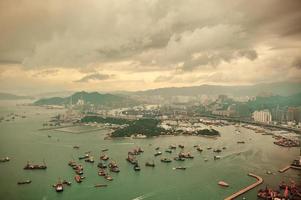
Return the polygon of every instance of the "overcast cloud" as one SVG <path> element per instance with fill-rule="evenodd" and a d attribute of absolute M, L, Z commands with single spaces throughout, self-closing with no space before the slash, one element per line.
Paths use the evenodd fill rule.
<path fill-rule="evenodd" d="M 79 0 L 69 1 L 53 0 L 49 1 L 27 0 L 0 0 L 0 77 L 3 84 L 1 90 L 6 88 L 15 89 L 19 87 L 15 80 L 22 74 L 31 74 L 27 81 L 30 87 L 43 75 L 54 76 L 49 81 L 63 82 L 65 89 L 75 89 L 89 80 L 109 81 L 111 90 L 138 90 L 156 87 L 192 85 L 205 83 L 226 84 L 252 84 L 258 82 L 287 81 L 301 81 L 300 63 L 301 43 L 301 0 L 268 0 L 260 1 L 238 0 L 166 0 L 162 1 L 156 0 Z M 127 81 L 144 83 L 139 85 L 132 84 L 124 85 L 122 89 L 119 84 Z M 17 76 L 6 75 L 14 68 L 19 68 Z M 68 76 L 71 70 L 76 70 L 73 76 Z M 100 86 L 92 89 L 101 90 L 107 89 Z M 114 78 L 110 74 L 117 74 Z"/>

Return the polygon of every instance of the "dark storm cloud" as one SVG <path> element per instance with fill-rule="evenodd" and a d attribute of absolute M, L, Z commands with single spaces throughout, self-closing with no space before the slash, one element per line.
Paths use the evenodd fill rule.
<path fill-rule="evenodd" d="M 237 0 L 223 1 L 217 0 L 209 1 L 189 0 L 185 1 L 177 0 L 156 1 L 106 0 L 101 1 L 95 0 L 87 2 L 82 0 L 68 1 L 54 0 L 50 1 L 18 0 L 1 0 L 0 5 L 0 25 L 1 29 L 0 50 L 0 60 L 12 60 L 23 63 L 27 68 L 40 67 L 59 67 L 84 68 L 91 63 L 100 63 L 132 60 L 148 67 L 161 68 L 173 68 L 179 66 L 186 70 L 200 69 L 204 65 L 218 66 L 222 62 L 231 62 L 237 59 L 246 58 L 253 61 L 259 58 L 255 48 L 272 36 L 291 41 L 301 41 L 301 0 L 271 0 L 259 1 Z M 278 44 L 270 43 L 271 47 Z"/>
<path fill-rule="evenodd" d="M 95 73 L 93 74 L 87 75 L 78 80 L 77 80 L 73 82 L 78 82 L 82 83 L 85 82 L 89 82 L 91 80 L 107 80 L 115 76 L 113 75 L 103 74 Z"/>

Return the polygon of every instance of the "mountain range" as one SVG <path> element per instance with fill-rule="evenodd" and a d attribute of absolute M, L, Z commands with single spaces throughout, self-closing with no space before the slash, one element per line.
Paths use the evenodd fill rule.
<path fill-rule="evenodd" d="M 232 86 L 210 85 L 205 85 L 185 87 L 175 87 L 161 88 L 149 90 L 135 92 L 131 93 L 135 95 L 140 95 L 151 96 L 158 95 L 167 97 L 170 96 L 185 96 L 208 95 L 216 95 L 223 94 L 235 96 L 256 96 L 261 94 L 268 93 L 274 95 L 289 96 L 301 92 L 301 83 L 289 82 L 283 82 L 279 83 L 268 83 L 251 85 L 239 86 Z"/>
<path fill-rule="evenodd" d="M 133 104 L 134 102 L 133 100 L 126 97 L 124 97 L 117 95 L 107 94 L 103 94 L 96 92 L 92 92 L 88 93 L 88 92 L 83 91 L 81 92 L 77 92 L 70 96 L 66 97 L 59 97 L 43 98 L 38 100 L 34 102 L 34 105 L 64 105 L 72 103 L 72 104 L 76 104 L 79 100 L 83 100 L 88 103 L 96 105 L 113 106 L 121 106 Z"/>

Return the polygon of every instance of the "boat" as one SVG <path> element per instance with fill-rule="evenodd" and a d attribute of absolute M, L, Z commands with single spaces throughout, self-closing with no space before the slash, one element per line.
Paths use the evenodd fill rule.
<path fill-rule="evenodd" d="M 126 159 L 129 163 L 134 164 L 138 163 L 137 162 L 137 160 L 133 157 L 129 155 L 128 156 Z"/>
<path fill-rule="evenodd" d="M 112 181 L 114 179 L 108 174 L 104 176 L 106 180 Z"/>
<path fill-rule="evenodd" d="M 221 158 L 220 156 L 214 156 L 214 160 L 217 160 Z"/>
<path fill-rule="evenodd" d="M 167 149 L 166 151 L 165 149 L 165 152 L 170 153 L 172 153 L 172 150 L 171 149 Z"/>
<path fill-rule="evenodd" d="M 107 187 L 107 184 L 95 184 L 94 187 Z"/>
<path fill-rule="evenodd" d="M 94 159 L 91 155 L 89 158 L 85 159 L 85 162 L 92 163 L 94 163 Z"/>
<path fill-rule="evenodd" d="M 57 184 L 54 185 L 54 187 L 57 193 L 58 192 L 63 192 L 64 188 L 63 183 L 59 180 Z"/>
<path fill-rule="evenodd" d="M 82 181 L 82 180 L 81 176 L 77 175 L 74 177 L 74 178 L 77 183 L 81 183 Z"/>
<path fill-rule="evenodd" d="M 109 159 L 110 158 L 106 155 L 102 155 L 101 157 L 100 155 L 100 159 L 105 161 Z"/>
<path fill-rule="evenodd" d="M 99 162 L 97 166 L 99 168 L 103 169 L 107 168 L 106 164 L 102 162 Z"/>
<path fill-rule="evenodd" d="M 75 173 L 78 175 L 82 175 L 83 174 L 83 170 L 77 169 L 76 168 Z"/>
<path fill-rule="evenodd" d="M 141 169 L 139 165 L 137 164 L 139 163 L 136 163 L 133 168 L 135 171 L 140 171 Z"/>
<path fill-rule="evenodd" d="M 185 158 L 181 157 L 175 157 L 174 160 L 179 161 L 185 161 Z"/>
<path fill-rule="evenodd" d="M 156 147 L 155 149 L 156 151 L 160 149 L 160 147 Z"/>
<path fill-rule="evenodd" d="M 207 150 L 211 150 L 213 148 L 211 147 L 207 147 Z"/>
<path fill-rule="evenodd" d="M 186 167 L 176 167 L 174 168 L 172 169 L 185 170 L 186 170 Z"/>
<path fill-rule="evenodd" d="M 245 144 L 245 141 L 237 141 L 237 144 Z"/>
<path fill-rule="evenodd" d="M 116 173 L 120 172 L 118 165 L 114 162 L 113 161 L 109 163 L 108 167 L 109 167 L 111 172 L 115 172 Z"/>
<path fill-rule="evenodd" d="M 6 158 L 2 158 L 1 157 L 0 162 L 6 162 L 10 161 L 10 158 L 8 157 L 4 157 Z"/>
<path fill-rule="evenodd" d="M 102 152 L 105 152 L 109 150 L 110 149 L 103 149 Z"/>
<path fill-rule="evenodd" d="M 176 149 L 176 145 L 170 145 L 169 148 L 172 149 Z"/>
<path fill-rule="evenodd" d="M 30 164 L 28 161 L 27 163 L 23 169 L 26 170 L 34 170 L 38 169 L 43 170 L 47 169 L 47 165 L 46 167 L 45 163 L 42 165 L 34 164 Z"/>
<path fill-rule="evenodd" d="M 218 184 L 219 185 L 225 187 L 229 187 L 229 184 L 223 181 L 219 181 Z"/>
<path fill-rule="evenodd" d="M 90 157 L 88 153 L 87 153 L 84 155 L 79 157 L 79 160 L 86 159 Z"/>
<path fill-rule="evenodd" d="M 114 168 L 110 168 L 111 173 L 112 172 L 119 173 L 120 171 L 121 170 L 117 167 L 112 167 Z"/>
<path fill-rule="evenodd" d="M 218 149 L 214 149 L 213 152 L 218 153 L 222 152 L 222 150 Z"/>
<path fill-rule="evenodd" d="M 202 152 L 204 150 L 199 147 L 195 148 L 198 150 L 196 151 Z"/>
<path fill-rule="evenodd" d="M 29 180 L 24 180 L 26 181 L 21 181 L 17 182 L 18 185 L 29 184 L 33 181 Z"/>
<path fill-rule="evenodd" d="M 68 162 L 68 165 L 72 167 L 76 166 L 77 165 L 75 161 L 72 160 Z"/>
<path fill-rule="evenodd" d="M 69 186 L 72 184 L 70 181 L 64 180 L 62 183 Z"/>
<path fill-rule="evenodd" d="M 184 145 L 180 145 L 182 144 L 178 145 L 178 147 L 183 149 L 184 147 Z"/>
<path fill-rule="evenodd" d="M 101 176 L 106 176 L 106 172 L 102 169 L 101 168 L 98 172 L 98 175 Z"/>
<path fill-rule="evenodd" d="M 161 162 L 168 163 L 172 162 L 172 160 L 168 158 L 163 158 L 162 157 Z"/>
<path fill-rule="evenodd" d="M 162 155 L 162 152 L 159 151 L 155 153 L 154 156 L 157 156 Z"/>
<path fill-rule="evenodd" d="M 151 167 L 155 167 L 154 161 L 153 163 L 147 162 L 146 161 L 145 166 Z"/>
<path fill-rule="evenodd" d="M 75 149 L 79 149 L 80 147 L 76 145 L 72 147 Z"/>

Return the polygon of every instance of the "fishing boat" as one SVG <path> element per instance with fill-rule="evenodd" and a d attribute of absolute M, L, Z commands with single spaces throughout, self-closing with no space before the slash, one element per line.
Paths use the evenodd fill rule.
<path fill-rule="evenodd" d="M 213 152 L 218 153 L 222 152 L 222 150 L 218 149 L 214 149 Z"/>
<path fill-rule="evenodd" d="M 219 185 L 225 187 L 229 187 L 229 184 L 223 181 L 219 181 L 218 184 Z"/>
<path fill-rule="evenodd" d="M 155 149 L 156 151 L 160 149 L 160 147 L 156 147 Z"/>
<path fill-rule="evenodd" d="M 102 152 L 105 152 L 109 150 L 110 149 L 102 149 Z"/>
<path fill-rule="evenodd" d="M 101 157 L 100 155 L 100 159 L 105 161 L 109 159 L 110 158 L 106 155 L 102 155 Z"/>
<path fill-rule="evenodd" d="M 76 168 L 75 173 L 78 175 L 82 175 L 83 174 L 83 170 L 77 169 Z"/>
<path fill-rule="evenodd" d="M 80 147 L 76 145 L 72 147 L 75 149 L 79 149 Z"/>
<path fill-rule="evenodd" d="M 178 147 L 183 149 L 184 147 L 184 145 L 180 145 L 182 144 L 178 145 Z"/>
<path fill-rule="evenodd" d="M 77 183 L 81 183 L 82 181 L 82 180 L 81 176 L 77 175 L 74 177 L 74 178 Z"/>
<path fill-rule="evenodd" d="M 64 188 L 63 183 L 59 180 L 57 184 L 53 185 L 54 189 L 55 187 L 56 192 L 63 192 Z"/>
<path fill-rule="evenodd" d="M 181 157 L 174 157 L 174 160 L 177 161 L 185 161 L 185 158 Z"/>
<path fill-rule="evenodd" d="M 113 162 L 113 161 L 109 163 L 108 167 L 109 167 L 111 172 L 115 172 L 116 173 L 120 172 L 118 165 L 117 166 L 116 162 Z"/>
<path fill-rule="evenodd" d="M 133 168 L 135 171 L 140 171 L 141 169 L 138 163 L 136 163 Z"/>
<path fill-rule="evenodd" d="M 94 187 L 107 187 L 107 184 L 95 184 Z"/>
<path fill-rule="evenodd" d="M 98 172 L 98 175 L 101 176 L 106 176 L 106 172 L 102 169 L 101 168 Z"/>
<path fill-rule="evenodd" d="M 10 161 L 10 158 L 8 157 L 4 157 L 6 158 L 2 158 L 1 157 L 0 162 L 6 162 Z"/>
<path fill-rule="evenodd" d="M 171 149 L 167 149 L 166 151 L 165 149 L 165 152 L 170 153 L 172 153 L 172 150 Z"/>
<path fill-rule="evenodd" d="M 99 162 L 97 166 L 99 168 L 103 169 L 107 168 L 107 165 L 105 163 L 101 162 Z"/>
<path fill-rule="evenodd" d="M 68 165 L 72 167 L 76 166 L 77 165 L 75 161 L 72 160 L 68 162 Z"/>
<path fill-rule="evenodd" d="M 172 160 L 168 158 L 163 158 L 162 157 L 161 162 L 168 163 L 172 162 Z"/>
<path fill-rule="evenodd" d="M 92 156 L 88 157 L 90 158 L 85 159 L 85 162 L 92 163 L 94 163 L 94 157 Z"/>
<path fill-rule="evenodd" d="M 155 153 L 154 156 L 157 156 L 162 155 L 162 152 L 159 151 Z"/>
<path fill-rule="evenodd" d="M 245 144 L 245 141 L 237 141 L 237 144 Z"/>
<path fill-rule="evenodd" d="M 207 147 L 207 150 L 211 150 L 213 148 L 211 147 Z"/>
<path fill-rule="evenodd" d="M 155 166 L 154 162 L 150 163 L 151 162 L 147 162 L 146 161 L 145 166 L 151 167 L 155 167 Z"/>
<path fill-rule="evenodd" d="M 87 153 L 84 155 L 79 157 L 79 160 L 85 159 L 89 158 L 89 154 Z"/>
<path fill-rule="evenodd" d="M 186 170 L 186 167 L 176 167 L 172 169 L 182 170 Z"/>
<path fill-rule="evenodd" d="M 204 150 L 199 147 L 195 148 L 198 150 L 196 151 L 202 152 Z"/>
<path fill-rule="evenodd" d="M 176 145 L 173 145 L 173 144 L 168 147 L 171 149 L 176 149 Z"/>
<path fill-rule="evenodd" d="M 104 176 L 106 180 L 112 181 L 114 179 L 108 174 L 105 176 Z"/>
<path fill-rule="evenodd" d="M 137 162 L 137 160 L 132 156 L 128 155 L 128 157 L 126 159 L 128 162 L 132 164 L 136 164 Z"/>
<path fill-rule="evenodd" d="M 62 182 L 65 186 L 66 185 L 70 186 L 72 183 L 69 181 L 65 180 Z"/>
<path fill-rule="evenodd" d="M 221 158 L 220 156 L 214 156 L 214 160 L 217 160 Z"/>
<path fill-rule="evenodd" d="M 29 180 L 24 180 L 26 181 L 21 181 L 17 182 L 18 185 L 29 184 L 33 181 Z"/>
<path fill-rule="evenodd" d="M 37 170 L 38 169 L 43 170 L 47 169 L 47 165 L 46 167 L 45 163 L 41 165 L 35 164 L 30 164 L 28 161 L 27 163 L 23 169 L 28 170 Z"/>

